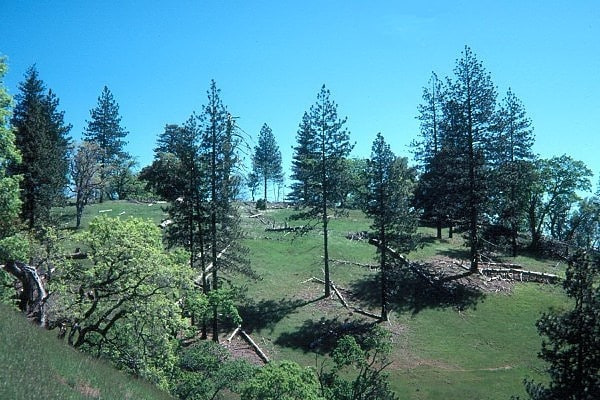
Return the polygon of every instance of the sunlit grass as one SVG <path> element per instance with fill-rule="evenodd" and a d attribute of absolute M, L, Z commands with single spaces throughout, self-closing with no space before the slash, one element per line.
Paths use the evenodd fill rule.
<path fill-rule="evenodd" d="M 80 353 L 56 338 L 56 331 L 46 331 L 29 323 L 23 316 L 10 309 L 5 305 L 0 304 L 0 366 L 0 399 L 7 399 L 113 399 L 117 400 L 130 399 L 171 399 L 169 395 L 158 390 L 155 386 L 116 370 L 108 364 Z"/>

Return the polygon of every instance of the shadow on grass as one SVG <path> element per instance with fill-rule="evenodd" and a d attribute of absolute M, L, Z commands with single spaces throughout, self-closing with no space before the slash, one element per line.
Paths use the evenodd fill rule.
<path fill-rule="evenodd" d="M 305 352 L 314 352 L 320 354 L 327 354 L 333 349 L 339 339 L 345 335 L 353 335 L 360 344 L 375 323 L 376 322 L 345 319 L 341 321 L 337 318 L 328 318 L 323 317 L 319 320 L 305 320 L 302 326 L 293 332 L 282 333 L 274 343 L 278 345 L 301 350 Z"/>
<path fill-rule="evenodd" d="M 390 308 L 399 313 L 409 312 L 414 315 L 425 309 L 454 308 L 460 310 L 475 308 L 478 303 L 482 302 L 485 296 L 483 292 L 474 287 L 462 284 L 459 280 L 469 275 L 469 273 L 465 273 L 440 279 L 428 273 L 424 270 L 421 271 L 428 280 L 418 275 L 406 268 L 398 268 L 390 274 L 389 285 L 390 289 L 389 300 Z M 375 274 L 352 285 L 351 289 L 355 297 L 363 304 L 370 307 L 379 307 L 381 299 L 380 290 L 380 274 Z"/>
<path fill-rule="evenodd" d="M 468 260 L 470 256 L 470 250 L 466 248 L 462 248 L 460 249 L 449 249 L 439 250 L 437 254 L 445 256 L 452 258 L 459 259 L 464 259 Z"/>
<path fill-rule="evenodd" d="M 283 299 L 279 300 L 261 300 L 257 302 L 252 299 L 246 300 L 246 304 L 239 307 L 238 310 L 243 321 L 242 326 L 249 332 L 266 328 L 273 329 L 273 326 L 288 315 L 292 313 L 298 308 L 314 302 L 320 301 L 324 296 L 308 301 Z"/>

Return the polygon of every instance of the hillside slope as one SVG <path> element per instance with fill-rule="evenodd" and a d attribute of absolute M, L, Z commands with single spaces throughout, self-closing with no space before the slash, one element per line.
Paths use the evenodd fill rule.
<path fill-rule="evenodd" d="M 116 370 L 109 365 L 73 349 L 56 338 L 56 332 L 43 330 L 30 323 L 19 313 L 0 303 L 0 399 L 20 400 L 33 399 L 63 400 L 68 399 L 113 399 L 117 400 L 132 399 L 164 400 L 173 398 L 152 385 Z"/>

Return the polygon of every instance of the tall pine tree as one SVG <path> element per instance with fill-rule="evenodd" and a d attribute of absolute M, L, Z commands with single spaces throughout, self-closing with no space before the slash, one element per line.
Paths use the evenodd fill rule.
<path fill-rule="evenodd" d="M 202 111 L 198 117 L 199 128 L 201 132 L 199 150 L 203 165 L 203 170 L 208 180 L 207 195 L 208 226 L 207 243 L 209 250 L 208 264 L 204 270 L 204 275 L 211 274 L 211 290 L 216 290 L 220 288 L 219 271 L 227 269 L 251 274 L 246 257 L 247 249 L 241 245 L 242 234 L 239 224 L 239 214 L 233 202 L 238 192 L 241 180 L 235 175 L 234 171 L 240 160 L 237 154 L 237 150 L 239 143 L 238 137 L 235 133 L 235 124 L 231 115 L 223 104 L 220 96 L 220 92 L 214 80 L 210 83 L 206 104 L 202 107 Z M 215 305 L 213 312 L 212 339 L 218 342 L 218 313 Z"/>
<path fill-rule="evenodd" d="M 128 133 L 121 125 L 121 117 L 119 113 L 119 106 L 109 88 L 105 85 L 102 92 L 98 99 L 97 106 L 90 111 L 91 120 L 87 121 L 87 126 L 83 134 L 86 140 L 97 144 L 103 151 L 101 162 L 104 167 L 101 178 L 101 180 L 107 184 L 105 190 L 101 191 L 99 201 L 103 202 L 106 191 L 110 183 L 111 172 L 117 169 L 118 165 L 127 161 L 131 157 L 125 152 L 124 148 L 127 143 L 124 139 Z"/>
<path fill-rule="evenodd" d="M 524 224 L 527 208 L 527 196 L 532 180 L 531 172 L 534 155 L 531 149 L 534 139 L 531 121 L 527 116 L 523 105 L 513 92 L 509 89 L 496 114 L 491 146 L 490 159 L 493 169 L 490 181 L 490 196 L 493 207 L 492 214 L 498 216 L 497 223 L 508 228 L 510 232 L 510 243 L 511 253 L 514 258 L 517 254 L 517 239 L 520 228 Z"/>
<path fill-rule="evenodd" d="M 447 97 L 444 103 L 444 117 L 448 131 L 444 133 L 455 155 L 454 162 L 462 177 L 462 183 L 458 186 L 464 188 L 463 201 L 458 208 L 464 211 L 460 216 L 468 230 L 468 240 L 470 251 L 471 270 L 475 272 L 478 268 L 480 245 L 480 226 L 483 222 L 487 204 L 486 183 L 486 157 L 491 137 L 491 128 L 495 110 L 496 92 L 489 73 L 485 69 L 470 48 L 466 46 L 461 58 L 457 60 L 454 72 L 454 79 L 447 78 Z"/>
<path fill-rule="evenodd" d="M 337 205 L 342 199 L 343 191 L 340 184 L 344 178 L 343 170 L 346 165 L 345 161 L 351 152 L 354 145 L 350 143 L 348 130 L 344 126 L 347 118 L 339 119 L 337 112 L 337 105 L 330 97 L 330 91 L 323 85 L 317 97 L 317 101 L 303 117 L 298 136 L 298 145 L 295 149 L 293 169 L 293 175 L 300 185 L 295 187 L 295 195 L 300 206 L 306 210 L 295 217 L 300 218 L 320 218 L 323 231 L 323 248 L 325 279 L 325 296 L 330 297 L 330 276 L 328 248 L 328 235 L 329 211 Z"/>
<path fill-rule="evenodd" d="M 291 190 L 287 198 L 300 206 L 309 199 L 312 189 L 316 183 L 316 178 L 315 174 L 318 155 L 317 143 L 314 139 L 309 113 L 305 112 L 299 125 L 296 137 L 296 146 L 293 147 L 292 172 L 291 178 L 292 178 Z"/>
<path fill-rule="evenodd" d="M 17 101 L 12 120 L 16 135 L 16 143 L 22 155 L 23 161 L 20 165 L 16 166 L 14 172 L 23 176 L 21 184 L 22 196 L 22 216 L 30 229 L 38 228 L 50 222 L 50 213 L 51 207 L 58 204 L 64 197 L 64 193 L 68 180 L 68 150 L 70 139 L 68 134 L 72 126 L 64 123 L 64 112 L 58 110 L 59 100 L 51 90 L 46 91 L 45 85 L 39 77 L 35 67 L 31 67 L 26 73 L 25 79 L 19 86 L 20 91 L 15 97 Z"/>
<path fill-rule="evenodd" d="M 378 251 L 381 281 L 381 320 L 388 320 L 388 273 L 389 268 L 386 251 L 388 246 L 402 252 L 407 252 L 414 249 L 415 242 L 414 237 L 418 223 L 417 215 L 411 206 L 416 177 L 415 171 L 408 167 L 407 158 L 397 158 L 379 132 L 372 146 L 371 157 L 368 161 L 366 176 L 367 189 L 363 208 L 365 212 L 373 221 L 371 227 L 374 236 L 378 241 Z"/>
<path fill-rule="evenodd" d="M 264 193 L 264 200 L 266 205 L 267 199 L 267 186 L 269 181 L 274 182 L 281 180 L 282 174 L 282 164 L 281 154 L 274 135 L 270 127 L 265 123 L 262 127 L 258 139 L 258 143 L 255 147 L 252 162 L 253 167 L 252 174 L 262 178 Z"/>

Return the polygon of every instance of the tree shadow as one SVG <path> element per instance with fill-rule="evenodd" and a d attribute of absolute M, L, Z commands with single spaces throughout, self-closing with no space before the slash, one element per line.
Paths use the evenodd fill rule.
<path fill-rule="evenodd" d="M 351 335 L 355 337 L 357 342 L 361 343 L 369 332 L 371 328 L 376 322 L 365 320 L 359 320 L 346 318 L 344 321 L 340 321 L 337 317 L 328 319 L 324 317 L 317 321 L 313 320 L 305 320 L 301 327 L 293 332 L 282 333 L 276 340 L 275 344 L 282 346 L 301 350 L 306 353 L 311 352 L 317 353 L 322 355 L 331 352 L 340 338 L 345 335 Z"/>
<path fill-rule="evenodd" d="M 466 248 L 461 248 L 463 249 L 446 249 L 438 251 L 438 254 L 457 259 L 466 259 L 468 260 L 470 256 L 470 250 Z"/>
<path fill-rule="evenodd" d="M 425 309 L 431 309 L 454 308 L 460 310 L 471 308 L 476 308 L 476 305 L 484 300 L 485 294 L 476 287 L 464 284 L 461 280 L 471 274 L 465 273 L 440 278 L 423 269 L 419 269 L 422 276 L 405 267 L 396 267 L 389 275 L 389 305 L 391 309 L 399 313 L 409 312 L 414 315 Z M 354 283 L 351 288 L 353 294 L 363 305 L 371 307 L 379 307 L 381 300 L 381 289 L 380 272 Z"/>
<path fill-rule="evenodd" d="M 252 299 L 246 299 L 245 304 L 238 307 L 238 311 L 243 321 L 242 325 L 246 331 L 251 332 L 255 330 L 260 330 L 266 328 L 273 330 L 274 325 L 287 316 L 292 313 L 298 308 L 314 302 L 320 301 L 324 296 L 315 299 L 306 301 L 297 299 L 293 300 L 284 299 L 276 300 L 264 300 L 256 301 Z"/>

